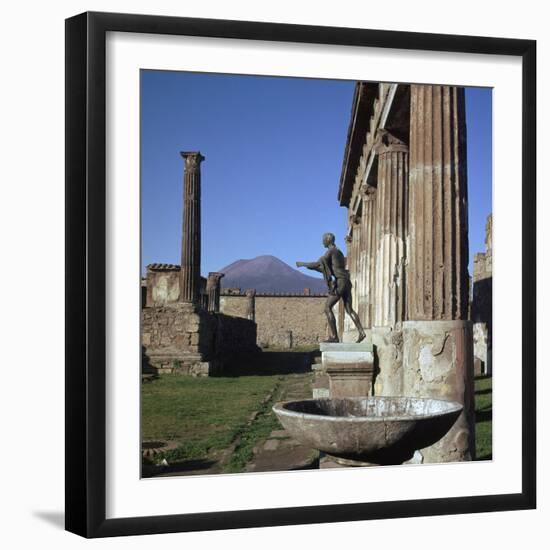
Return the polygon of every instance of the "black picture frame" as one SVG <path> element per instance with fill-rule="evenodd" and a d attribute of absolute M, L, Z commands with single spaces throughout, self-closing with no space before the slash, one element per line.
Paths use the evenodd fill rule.
<path fill-rule="evenodd" d="M 527 509 L 536 508 L 536 185 L 536 41 L 527 40 L 265 23 L 108 13 L 85 13 L 66 19 L 66 530 L 87 537 L 99 537 L 331 522 Z M 522 488 L 521 493 L 435 499 L 266 509 L 111 519 L 106 519 L 105 455 L 106 353 L 106 234 L 105 145 L 106 35 L 108 31 L 357 46 L 517 56 L 522 60 L 522 294 L 522 366 L 521 370 L 522 454 Z"/>

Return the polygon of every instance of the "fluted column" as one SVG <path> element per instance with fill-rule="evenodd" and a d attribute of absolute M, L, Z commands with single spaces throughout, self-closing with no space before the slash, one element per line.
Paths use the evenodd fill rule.
<path fill-rule="evenodd" d="M 352 299 L 356 309 L 359 302 L 360 282 L 361 275 L 360 264 L 360 245 L 361 233 L 360 218 L 356 213 L 350 218 L 352 243 L 351 244 L 352 252 L 352 269 L 350 273 L 352 284 Z M 350 325 L 350 327 L 354 327 L 354 325 Z"/>
<path fill-rule="evenodd" d="M 377 234 L 376 203 L 376 188 L 370 185 L 365 184 L 362 189 L 363 198 L 362 245 L 365 249 L 364 286 L 366 296 L 364 312 L 359 313 L 361 321 L 364 323 L 364 328 L 369 328 L 373 326 L 374 294 L 375 268 L 376 263 L 375 238 Z"/>
<path fill-rule="evenodd" d="M 376 215 L 378 226 L 378 233 L 376 237 L 376 267 L 373 326 L 393 326 L 404 321 L 406 316 L 405 297 L 405 249 L 408 227 L 408 149 L 407 145 L 386 131 L 380 131 L 376 148 L 378 156 L 378 178 L 376 198 Z"/>
<path fill-rule="evenodd" d="M 467 320 L 468 294 L 468 241 L 465 108 L 464 89 L 448 86 L 411 85 L 410 165 L 410 234 L 408 292 L 408 318 L 412 320 Z"/>
<path fill-rule="evenodd" d="M 224 276 L 224 273 L 214 272 L 210 272 L 207 279 L 206 288 L 208 300 L 208 311 L 214 313 L 219 313 L 220 309 L 220 294 L 221 280 Z"/>
<path fill-rule="evenodd" d="M 198 152 L 180 152 L 185 161 L 184 178 L 184 202 L 180 281 L 180 301 L 198 304 L 199 300 L 200 282 L 201 248 L 201 206 L 200 202 L 201 194 L 201 181 L 200 164 L 205 158 Z"/>

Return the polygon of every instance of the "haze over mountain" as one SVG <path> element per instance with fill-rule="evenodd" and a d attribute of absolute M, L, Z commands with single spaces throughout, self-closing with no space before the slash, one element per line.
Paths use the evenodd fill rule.
<path fill-rule="evenodd" d="M 252 259 L 240 259 L 219 270 L 226 275 L 221 280 L 221 288 L 240 288 L 244 290 L 250 288 L 254 288 L 259 292 L 302 293 L 306 287 L 313 293 L 327 293 L 327 288 L 323 279 L 309 276 L 291 267 L 280 259 L 270 255 L 263 255 Z"/>

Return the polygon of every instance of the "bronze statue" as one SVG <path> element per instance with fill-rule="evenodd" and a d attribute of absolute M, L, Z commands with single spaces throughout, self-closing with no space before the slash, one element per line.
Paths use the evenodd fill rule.
<path fill-rule="evenodd" d="M 341 298 L 344 301 L 345 311 L 350 316 L 358 331 L 357 343 L 361 342 L 366 335 L 359 318 L 352 306 L 352 285 L 349 273 L 345 267 L 345 258 L 343 254 L 335 245 L 335 236 L 331 233 L 325 233 L 323 236 L 323 244 L 327 250 L 325 254 L 316 262 L 296 262 L 296 267 L 304 267 L 322 273 L 327 284 L 329 294 L 325 306 L 325 312 L 328 321 L 330 336 L 326 342 L 339 342 L 336 326 L 336 320 L 332 309 Z"/>

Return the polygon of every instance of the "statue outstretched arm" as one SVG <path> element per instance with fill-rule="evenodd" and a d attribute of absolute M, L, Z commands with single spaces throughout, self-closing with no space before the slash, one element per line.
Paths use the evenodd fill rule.
<path fill-rule="evenodd" d="M 323 273 L 323 269 L 320 261 L 312 262 L 303 262 L 297 261 L 296 264 L 297 267 L 305 267 L 311 270 L 314 270 L 318 272 Z"/>

